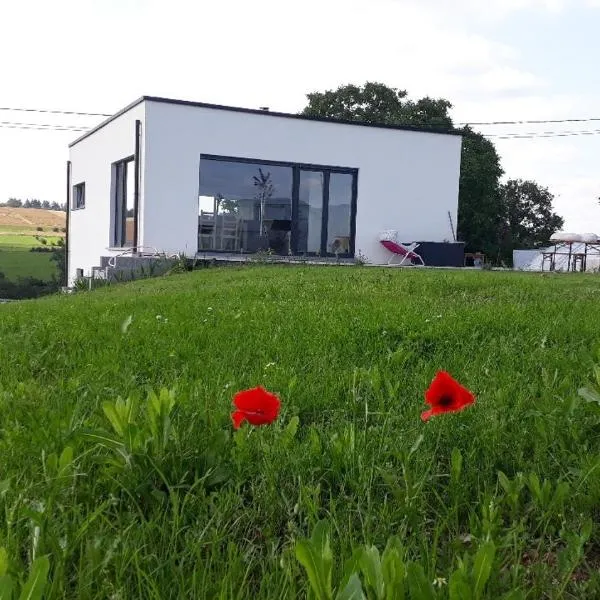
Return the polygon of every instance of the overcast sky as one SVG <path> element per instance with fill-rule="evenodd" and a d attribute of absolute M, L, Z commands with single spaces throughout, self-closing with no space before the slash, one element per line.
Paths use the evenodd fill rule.
<path fill-rule="evenodd" d="M 305 105 L 307 92 L 335 88 L 342 84 L 378 81 L 407 90 L 412 98 L 427 95 L 450 99 L 456 122 L 541 119 L 600 118 L 600 79 L 597 60 L 600 55 L 600 0 L 303 0 L 299 3 L 282 0 L 168 0 L 1 0 L 0 9 L 0 107 L 46 108 L 90 112 L 112 113 L 144 94 L 251 107 L 269 106 L 273 110 L 297 112 Z M 495 140 L 507 177 L 535 179 L 556 194 L 556 210 L 566 218 L 566 230 L 600 232 L 600 134 L 526 139 Z M 66 146 L 78 133 L 0 128 L 0 201 L 12 196 L 64 202 Z M 480 127 L 488 134 L 600 131 L 600 120 L 577 123 Z M 0 111 L 0 121 L 92 126 L 99 118 Z"/>

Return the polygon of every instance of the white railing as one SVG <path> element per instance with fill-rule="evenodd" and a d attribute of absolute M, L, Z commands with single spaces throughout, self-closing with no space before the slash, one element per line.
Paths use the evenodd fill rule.
<path fill-rule="evenodd" d="M 173 259 L 180 257 L 177 253 L 168 253 L 161 251 L 154 247 L 139 246 L 136 248 L 129 248 L 116 255 L 111 256 L 108 261 L 107 266 L 111 268 L 116 268 L 117 260 L 120 257 L 128 256 L 129 255 L 133 257 L 135 255 L 142 257 Z M 111 251 L 108 247 L 107 250 Z"/>

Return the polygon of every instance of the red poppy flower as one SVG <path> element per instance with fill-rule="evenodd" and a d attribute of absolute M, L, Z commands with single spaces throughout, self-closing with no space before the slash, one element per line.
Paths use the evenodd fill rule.
<path fill-rule="evenodd" d="M 475 402 L 475 396 L 466 388 L 460 384 L 445 371 L 439 371 L 425 393 L 425 401 L 432 407 L 428 410 L 424 411 L 421 415 L 421 420 L 426 421 L 432 416 L 445 413 L 459 411 Z"/>
<path fill-rule="evenodd" d="M 267 391 L 260 386 L 255 388 L 239 392 L 235 395 L 233 401 L 236 409 L 231 415 L 234 428 L 238 429 L 243 422 L 247 421 L 254 426 L 258 426 L 271 423 L 277 418 L 280 407 L 280 400 L 276 395 Z"/>

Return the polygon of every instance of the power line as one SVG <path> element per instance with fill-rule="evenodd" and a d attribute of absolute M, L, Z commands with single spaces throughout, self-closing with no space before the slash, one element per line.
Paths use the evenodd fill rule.
<path fill-rule="evenodd" d="M 6 111 L 25 112 L 36 113 L 55 114 L 66 115 L 89 116 L 93 116 L 108 117 L 112 116 L 111 114 L 87 112 L 69 111 L 60 110 L 42 109 L 10 107 L 0 107 L 0 111 Z"/>
<path fill-rule="evenodd" d="M 580 136 L 600 135 L 600 129 L 592 129 L 590 130 L 568 131 L 552 131 L 530 132 L 523 133 L 517 132 L 512 132 L 497 134 L 481 134 L 487 138 L 492 138 L 505 140 L 510 139 L 529 139 Z M 84 132 L 89 130 L 89 128 L 78 125 L 35 123 L 8 121 L 0 121 L 0 128 L 30 130 L 53 131 L 61 131 Z M 569 122 L 600 121 L 600 119 L 571 119 L 573 120 L 523 121 L 517 123 L 560 123 Z M 65 111 L 63 114 L 88 114 L 92 115 L 94 113 L 69 113 Z M 511 122 L 502 122 L 498 121 L 493 124 L 508 124 Z M 426 126 L 422 130 L 427 131 Z"/>
<path fill-rule="evenodd" d="M 573 123 L 580 122 L 596 122 L 600 121 L 600 116 L 593 118 L 577 118 L 555 119 L 512 120 L 482 121 L 477 122 L 473 121 L 459 122 L 458 126 L 485 126 L 508 125 L 539 124 Z M 46 109 L 15 107 L 0 107 L 0 111 L 9 111 L 52 114 L 105 117 L 109 117 L 113 114 L 105 113 Z"/>
<path fill-rule="evenodd" d="M 9 121 L 0 121 L 0 125 L 8 125 L 17 126 L 32 127 L 53 128 L 55 127 L 67 129 L 77 129 L 81 131 L 82 127 L 78 125 L 48 124 L 38 123 L 28 123 Z"/>
<path fill-rule="evenodd" d="M 8 121 L 4 122 L 0 122 L 0 128 L 23 130 L 59 131 L 81 132 L 88 131 L 88 128 L 83 128 L 76 126 L 49 125 L 47 124 L 23 123 L 18 123 Z"/>
<path fill-rule="evenodd" d="M 549 124 L 564 123 L 587 122 L 591 122 L 600 121 L 600 117 L 596 118 L 580 118 L 558 119 L 532 120 L 497 121 L 479 122 L 467 122 L 459 123 L 459 125 L 464 126 L 468 125 L 475 126 L 509 125 L 536 124 Z"/>
<path fill-rule="evenodd" d="M 500 139 L 525 139 L 546 138 L 563 137 L 596 135 L 600 134 L 600 129 L 594 130 L 569 131 L 561 132 L 535 132 L 520 134 L 522 133 L 492 134 L 484 134 L 484 137 Z"/>

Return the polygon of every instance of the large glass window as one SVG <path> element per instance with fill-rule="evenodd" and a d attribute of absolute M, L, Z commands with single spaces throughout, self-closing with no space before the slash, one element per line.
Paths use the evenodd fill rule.
<path fill-rule="evenodd" d="M 298 236 L 297 253 L 320 253 L 322 240 L 323 195 L 324 189 L 324 173 L 320 171 L 312 171 L 300 170 L 298 222 L 297 226 Z"/>
<path fill-rule="evenodd" d="M 353 185 L 353 175 L 346 173 L 331 173 L 329 183 L 328 219 L 327 230 L 327 249 L 329 253 L 346 254 L 350 252 Z"/>
<path fill-rule="evenodd" d="M 113 164 L 112 170 L 113 182 L 113 202 L 114 216 L 113 239 L 114 247 L 129 247 L 133 246 L 135 238 L 136 216 L 134 212 L 135 176 L 134 161 L 132 157 Z"/>
<path fill-rule="evenodd" d="M 356 170 L 331 167 L 256 161 L 203 155 L 200 159 L 200 176 L 198 214 L 198 251 L 253 252 L 268 250 L 279 255 L 298 254 L 351 255 L 353 251 L 352 226 L 355 210 Z"/>
<path fill-rule="evenodd" d="M 242 252 L 255 252 L 269 249 L 279 254 L 288 254 L 290 250 L 292 211 L 292 194 L 293 172 L 291 167 L 267 165 L 258 163 L 229 161 L 202 157 L 200 169 L 199 228 L 199 250 L 208 250 Z"/>

